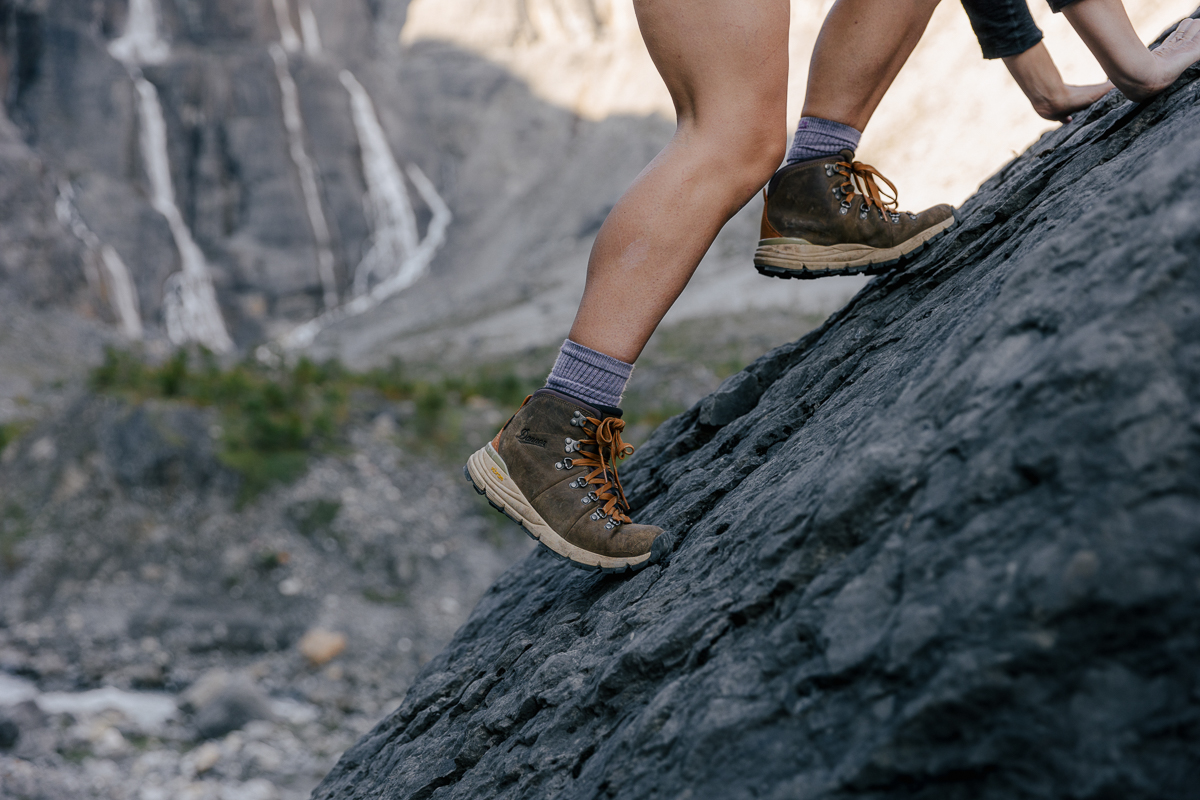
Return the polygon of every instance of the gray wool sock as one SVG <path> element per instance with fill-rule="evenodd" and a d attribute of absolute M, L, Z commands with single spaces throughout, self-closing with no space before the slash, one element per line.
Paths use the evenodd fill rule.
<path fill-rule="evenodd" d="M 566 394 L 593 405 L 617 408 L 633 369 L 633 365 L 578 344 L 568 338 L 563 344 L 558 357 L 544 387 Z"/>
<path fill-rule="evenodd" d="M 843 149 L 856 150 L 861 137 L 861 132 L 854 128 L 843 124 L 817 117 L 801 117 L 791 147 L 788 152 L 786 160 L 788 164 L 820 157 L 839 154 Z"/>

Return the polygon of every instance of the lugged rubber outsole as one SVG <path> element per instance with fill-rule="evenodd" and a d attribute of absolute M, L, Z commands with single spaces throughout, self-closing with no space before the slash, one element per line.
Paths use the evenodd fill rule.
<path fill-rule="evenodd" d="M 503 462 L 489 443 L 472 455 L 463 469 L 464 475 L 477 493 L 485 496 L 491 506 L 517 524 L 534 540 L 556 557 L 586 571 L 612 573 L 636 572 L 661 559 L 669 549 L 665 532 L 657 538 L 650 553 L 630 558 L 615 558 L 594 553 L 569 543 L 551 528 L 532 506 L 509 476 Z M 660 545 L 658 539 L 664 539 L 664 545 Z"/>
<path fill-rule="evenodd" d="M 822 277 L 880 273 L 912 258 L 956 226 L 956 221 L 953 216 L 937 226 L 933 226 L 894 248 L 876 248 L 853 244 L 822 246 L 813 245 L 801 239 L 780 238 L 760 240 L 754 259 L 755 268 L 763 275 L 785 279 L 813 279 Z"/>

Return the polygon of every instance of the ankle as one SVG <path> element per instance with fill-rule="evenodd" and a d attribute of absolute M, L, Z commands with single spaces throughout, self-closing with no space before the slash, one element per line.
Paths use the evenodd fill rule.
<path fill-rule="evenodd" d="M 606 412 L 619 411 L 618 406 L 633 369 L 633 365 L 586 347 L 568 339 L 563 343 L 558 357 L 544 387 L 553 390 Z"/>
<path fill-rule="evenodd" d="M 861 132 L 851 126 L 818 117 L 806 116 L 800 120 L 786 159 L 788 164 L 826 156 L 836 155 L 843 150 L 856 150 L 861 138 Z"/>

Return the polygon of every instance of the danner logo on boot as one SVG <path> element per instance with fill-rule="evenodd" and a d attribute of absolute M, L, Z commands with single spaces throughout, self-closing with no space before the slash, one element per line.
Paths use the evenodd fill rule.
<path fill-rule="evenodd" d="M 547 444 L 547 440 L 539 437 L 533 436 L 528 428 L 525 428 L 518 434 L 516 438 L 519 442 L 544 448 Z"/>

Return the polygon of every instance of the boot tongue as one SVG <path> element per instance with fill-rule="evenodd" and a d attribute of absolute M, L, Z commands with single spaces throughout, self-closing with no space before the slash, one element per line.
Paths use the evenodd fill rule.
<path fill-rule="evenodd" d="M 843 149 L 840 153 L 843 160 L 849 163 L 853 163 L 855 155 L 855 151 L 848 149 Z"/>
<path fill-rule="evenodd" d="M 602 413 L 602 417 L 612 417 L 621 418 L 623 414 L 623 410 L 619 408 L 598 405 L 594 408 Z"/>

